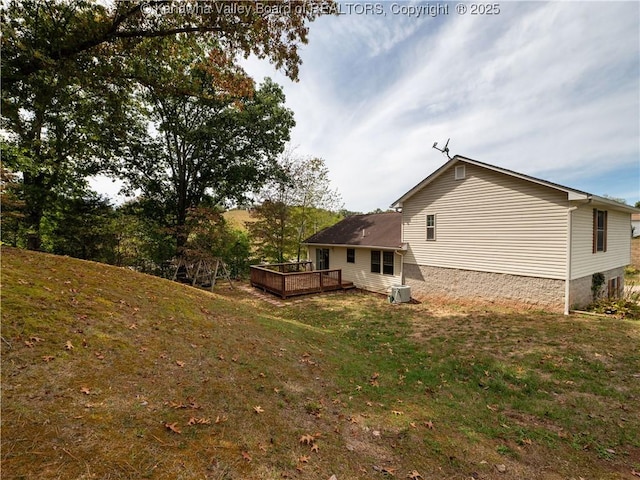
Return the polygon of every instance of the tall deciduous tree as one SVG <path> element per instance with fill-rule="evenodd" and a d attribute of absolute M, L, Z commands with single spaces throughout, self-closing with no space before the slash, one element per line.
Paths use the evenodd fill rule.
<path fill-rule="evenodd" d="M 199 206 L 204 200 L 213 205 L 230 200 L 243 201 L 247 193 L 258 190 L 276 171 L 278 154 L 282 151 L 294 124 L 293 113 L 284 106 L 284 96 L 280 87 L 268 79 L 257 89 L 253 89 L 253 82 L 239 71 L 228 71 L 212 74 L 207 64 L 182 62 L 180 66 L 170 59 L 166 78 L 161 64 L 156 78 L 168 80 L 182 74 L 190 81 L 200 83 L 198 95 L 167 91 L 164 82 L 148 85 L 148 98 L 150 105 L 150 118 L 157 135 L 153 136 L 147 147 L 124 159 L 122 172 L 132 189 L 140 189 L 145 197 L 157 201 L 169 215 L 167 222 L 174 228 L 177 251 L 183 248 L 189 233 L 186 221 L 188 211 Z M 227 89 L 224 78 L 236 78 L 231 89 Z M 243 90 L 238 90 L 238 82 L 246 84 Z"/>
<path fill-rule="evenodd" d="M 260 193 L 261 204 L 253 210 L 258 221 L 248 225 L 263 259 L 281 261 L 296 257 L 300 262 L 302 241 L 315 231 L 337 222 L 341 217 L 336 212 L 342 208 L 341 196 L 336 190 L 331 188 L 328 169 L 322 159 L 315 157 L 301 157 L 290 151 L 281 156 L 279 164 L 280 170 L 279 175 L 273 178 Z"/>
<path fill-rule="evenodd" d="M 267 58 L 292 79 L 297 79 L 300 62 L 297 47 L 307 41 L 308 23 L 322 13 L 331 13 L 333 3 L 329 1 L 293 2 L 301 8 L 258 10 L 252 1 L 215 2 L 146 0 L 10 0 L 2 5 L 2 127 L 7 134 L 4 138 L 25 153 L 9 167 L 21 174 L 24 185 L 25 219 L 30 233 L 29 248 L 38 248 L 40 244 L 40 222 L 47 206 L 53 203 L 57 192 L 80 184 L 85 176 L 107 169 L 111 158 L 130 155 L 126 150 L 136 145 L 132 130 L 141 133 L 130 103 L 140 84 L 150 84 L 150 78 L 139 70 L 137 60 L 153 42 L 182 37 L 196 37 L 217 47 L 229 64 L 233 64 L 239 55 Z M 189 90 L 194 84 L 189 81 L 173 85 L 175 89 Z"/>

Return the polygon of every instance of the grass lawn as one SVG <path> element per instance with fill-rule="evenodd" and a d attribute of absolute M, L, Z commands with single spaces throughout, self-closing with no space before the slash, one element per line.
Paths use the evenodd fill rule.
<path fill-rule="evenodd" d="M 383 297 L 366 294 L 337 294 L 293 300 L 278 308 L 222 281 L 214 293 L 100 264 L 13 249 L 2 248 L 2 479 L 330 479 L 497 479 L 634 479 L 640 474 L 640 322 L 588 316 L 569 316 L 458 304 L 388 304 Z"/>

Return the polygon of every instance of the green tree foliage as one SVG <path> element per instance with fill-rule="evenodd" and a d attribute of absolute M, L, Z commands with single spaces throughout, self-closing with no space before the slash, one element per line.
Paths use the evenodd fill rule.
<path fill-rule="evenodd" d="M 255 254 L 260 262 L 270 262 L 281 263 L 294 257 L 290 256 L 296 251 L 295 241 L 297 234 L 295 227 L 290 220 L 290 206 L 282 201 L 265 200 L 253 209 L 252 214 L 257 220 L 247 224 L 255 250 Z"/>
<path fill-rule="evenodd" d="M 118 241 L 116 249 L 116 265 L 127 266 L 146 273 L 167 277 L 172 274 L 169 262 L 175 255 L 175 240 L 169 228 L 165 224 L 166 214 L 156 203 L 141 196 L 118 207 L 116 220 L 118 236 Z"/>
<path fill-rule="evenodd" d="M 55 210 L 50 209 L 43 219 L 42 236 L 44 249 L 56 254 L 65 255 L 107 263 L 115 263 L 115 249 L 117 242 L 116 226 L 114 222 L 115 212 L 108 200 L 92 192 L 85 192 L 85 194 L 68 197 L 61 196 L 56 204 Z"/>
<path fill-rule="evenodd" d="M 339 192 L 331 188 L 328 169 L 322 159 L 313 157 L 300 157 L 289 151 L 280 157 L 280 174 L 271 180 L 261 192 L 262 204 L 254 209 L 253 213 L 257 221 L 248 225 L 259 255 L 263 260 L 281 262 L 294 259 L 300 261 L 302 253 L 302 241 L 312 234 L 339 221 L 342 217 L 336 213 L 343 206 Z"/>
<path fill-rule="evenodd" d="M 1 225 L 2 242 L 14 246 L 19 246 L 19 242 L 21 238 L 20 229 L 24 217 L 25 203 L 21 198 L 22 184 L 18 179 L 17 175 L 0 165 L 0 198 L 2 214 L 0 217 Z"/>
<path fill-rule="evenodd" d="M 216 79 L 210 77 L 208 72 L 199 71 L 204 87 L 200 95 L 169 94 L 154 87 L 149 88 L 150 118 L 158 135 L 149 139 L 147 147 L 123 159 L 121 171 L 131 189 L 141 190 L 146 198 L 157 203 L 161 209 L 167 212 L 167 225 L 173 228 L 178 251 L 183 248 L 188 237 L 187 212 L 205 202 L 215 205 L 229 200 L 244 201 L 247 192 L 255 191 L 276 172 L 278 154 L 282 151 L 294 124 L 292 112 L 284 107 L 284 96 L 280 87 L 268 79 L 254 91 L 252 82 L 240 74 L 240 79 L 248 84 L 244 94 L 219 93 L 209 89 Z M 171 77 L 176 75 L 175 65 L 171 70 Z M 191 72 L 195 69 L 184 67 Z"/>
<path fill-rule="evenodd" d="M 85 177 L 103 170 L 106 161 L 119 152 L 117 147 L 125 144 L 133 123 L 125 106 L 130 98 L 125 84 L 114 83 L 110 74 L 111 68 L 98 59 L 104 54 L 96 52 L 92 55 L 64 57 L 54 61 L 51 57 L 65 50 L 73 39 L 85 36 L 90 28 L 92 15 L 99 13 L 87 2 L 26 1 L 22 2 L 11 1 L 2 8 L 2 125 L 6 142 L 13 147 L 16 154 L 4 158 L 6 165 L 22 176 L 28 248 L 37 249 L 41 247 L 40 224 L 48 207 L 55 204 L 59 196 L 83 189 Z"/>
<path fill-rule="evenodd" d="M 231 274 L 236 277 L 246 274 L 248 270 L 250 250 L 248 235 L 244 232 L 232 228 L 223 216 L 221 210 L 208 207 L 199 207 L 189 210 L 187 218 L 188 229 L 190 233 L 185 246 L 184 253 L 187 258 L 208 261 L 212 266 L 217 259 L 223 260 L 229 269 Z"/>
<path fill-rule="evenodd" d="M 181 2 L 129 0 L 99 2 L 94 0 L 10 0 L 3 12 L 11 22 L 6 28 L 8 51 L 3 47 L 3 53 L 8 54 L 10 69 L 5 75 L 10 82 L 19 81 L 44 70 L 58 69 L 66 65 L 73 66 L 87 59 L 108 63 L 146 39 L 174 37 L 181 35 L 191 35 L 206 39 L 216 39 L 224 50 L 247 56 L 252 54 L 262 59 L 268 59 L 291 79 L 297 80 L 301 61 L 297 53 L 298 46 L 308 42 L 308 23 L 324 13 L 337 13 L 333 2 L 325 0 L 291 1 L 289 12 L 277 9 L 259 12 L 252 0 L 201 2 L 194 0 L 181 0 Z M 18 56 L 23 59 L 21 63 L 11 61 Z"/>
<path fill-rule="evenodd" d="M 203 64 L 208 63 L 213 74 L 232 66 L 239 55 L 267 58 L 292 79 L 297 80 L 299 64 L 298 46 L 307 42 L 308 23 L 331 8 L 332 2 L 323 1 L 305 2 L 305 8 L 292 8 L 287 15 L 275 8 L 261 15 L 252 1 L 209 2 L 210 11 L 188 14 L 204 4 L 195 0 L 175 2 L 136 0 L 107 1 L 79 0 L 9 0 L 2 5 L 2 124 L 5 140 L 22 153 L 5 159 L 5 164 L 22 177 L 25 206 L 25 222 L 28 233 L 28 247 L 36 249 L 41 247 L 40 225 L 48 207 L 55 204 L 59 195 L 82 189 L 84 177 L 110 169 L 113 158 L 133 156 L 136 149 L 147 148 L 140 140 L 146 130 L 138 115 L 137 95 L 141 86 L 154 85 L 154 79 L 141 67 L 154 51 L 162 50 L 164 57 L 180 58 L 187 50 L 175 47 L 177 38 L 196 38 L 215 49 L 218 54 L 201 57 Z M 163 85 L 192 94 L 198 82 L 176 77 L 169 81 L 163 76 Z"/>

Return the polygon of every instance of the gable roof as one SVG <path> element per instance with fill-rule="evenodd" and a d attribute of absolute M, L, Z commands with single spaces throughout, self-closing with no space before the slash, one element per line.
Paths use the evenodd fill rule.
<path fill-rule="evenodd" d="M 401 241 L 401 227 L 402 215 L 398 212 L 387 212 L 385 213 L 369 214 L 349 216 L 336 224 L 321 231 L 306 239 L 303 243 L 308 244 L 343 246 L 374 247 L 393 249 L 403 249 L 407 247 Z"/>
<path fill-rule="evenodd" d="M 477 166 L 483 168 L 541 185 L 560 191 L 565 192 L 569 201 L 578 200 L 587 200 L 606 205 L 613 209 L 634 213 L 640 211 L 633 207 L 602 197 L 583 191 L 568 187 L 555 183 L 482 162 L 458 155 L 455 156 L 419 183 L 397 200 L 391 204 L 391 208 L 401 208 L 403 203 L 424 188 L 457 163 L 464 163 Z"/>

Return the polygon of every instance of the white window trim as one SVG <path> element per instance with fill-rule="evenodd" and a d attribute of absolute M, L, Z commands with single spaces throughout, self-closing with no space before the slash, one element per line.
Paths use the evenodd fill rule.
<path fill-rule="evenodd" d="M 461 180 L 465 179 L 466 175 L 466 172 L 465 165 L 459 165 L 455 167 L 455 171 L 454 176 L 455 180 Z"/>
<path fill-rule="evenodd" d="M 429 242 L 436 241 L 437 237 L 437 215 L 435 214 L 426 214 L 425 217 L 425 240 Z M 434 221 L 434 225 L 431 227 L 429 227 L 428 222 L 428 218 L 429 216 L 433 216 Z M 432 239 L 428 238 L 428 232 L 429 228 L 433 228 L 433 232 L 434 234 Z"/>

